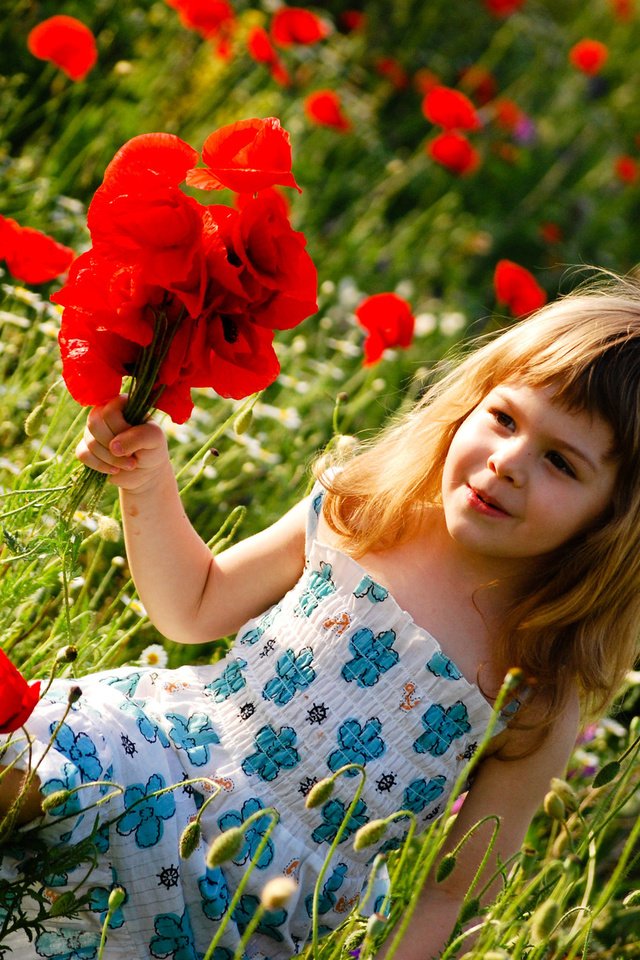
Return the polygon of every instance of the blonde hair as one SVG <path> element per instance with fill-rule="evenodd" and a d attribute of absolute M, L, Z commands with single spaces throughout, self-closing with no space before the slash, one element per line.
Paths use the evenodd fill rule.
<path fill-rule="evenodd" d="M 570 409 L 586 411 L 603 418 L 613 429 L 617 477 L 612 504 L 600 521 L 546 557 L 546 563 L 506 615 L 495 646 L 497 668 L 519 667 L 535 682 L 531 703 L 544 703 L 545 720 L 542 735 L 561 710 L 571 686 L 577 682 L 584 718 L 598 716 L 609 706 L 637 655 L 640 618 L 640 282 L 609 276 L 604 280 L 576 290 L 482 344 L 439 380 L 409 412 L 395 421 L 339 470 L 319 476 L 327 489 L 323 511 L 330 527 L 340 538 L 344 551 L 355 557 L 410 539 L 426 505 L 439 504 L 443 465 L 452 439 L 461 423 L 496 385 L 510 380 L 536 387 L 552 386 L 555 400 Z"/>

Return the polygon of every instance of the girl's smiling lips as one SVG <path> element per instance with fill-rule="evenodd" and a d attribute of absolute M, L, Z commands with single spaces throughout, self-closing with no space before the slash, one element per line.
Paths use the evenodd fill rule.
<path fill-rule="evenodd" d="M 511 516 L 500 504 L 487 494 L 468 485 L 467 486 L 467 499 L 472 508 L 478 512 L 488 516 L 501 517 Z"/>

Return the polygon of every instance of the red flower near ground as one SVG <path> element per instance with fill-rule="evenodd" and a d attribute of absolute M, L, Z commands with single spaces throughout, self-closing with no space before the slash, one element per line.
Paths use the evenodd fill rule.
<path fill-rule="evenodd" d="M 166 0 L 167 4 L 178 11 L 180 20 L 184 26 L 197 32 L 205 39 L 213 39 L 218 37 L 223 33 L 229 32 L 235 25 L 235 15 L 232 5 L 226 0 Z"/>
<path fill-rule="evenodd" d="M 610 4 L 614 16 L 621 21 L 628 21 L 633 17 L 635 10 L 635 0 L 610 0 Z"/>
<path fill-rule="evenodd" d="M 385 349 L 396 347 L 407 348 L 412 343 L 415 321 L 409 303 L 394 293 L 381 293 L 370 297 L 363 301 L 356 310 L 355 314 L 360 324 L 368 333 L 363 346 L 365 358 L 364 365 L 368 366 L 377 362 L 381 357 Z"/>
<path fill-rule="evenodd" d="M 512 131 L 527 117 L 524 113 L 512 99 L 502 97 L 494 102 L 493 107 L 494 118 L 497 125 L 504 130 Z"/>
<path fill-rule="evenodd" d="M 375 70 L 379 75 L 388 79 L 396 90 L 400 90 L 405 89 L 408 84 L 408 76 L 407 72 L 400 62 L 395 57 L 382 57 L 375 60 Z"/>
<path fill-rule="evenodd" d="M 367 24 L 367 17 L 364 12 L 356 10 L 346 10 L 339 14 L 339 22 L 342 29 L 346 32 L 352 32 L 364 30 Z"/>
<path fill-rule="evenodd" d="M 40 681 L 29 685 L 21 674 L 0 649 L 0 734 L 7 734 L 15 731 L 24 725 L 26 721 L 33 711 L 39 699 Z"/>
<path fill-rule="evenodd" d="M 525 4 L 525 0 L 484 0 L 485 5 L 489 12 L 493 15 L 500 18 L 509 16 Z"/>
<path fill-rule="evenodd" d="M 441 83 L 439 76 L 431 70 L 427 68 L 419 68 L 414 75 L 413 80 L 413 84 L 415 88 L 420 94 L 424 95 Z"/>
<path fill-rule="evenodd" d="M 494 275 L 494 286 L 497 300 L 507 306 L 513 315 L 517 317 L 526 315 L 543 306 L 547 299 L 546 293 L 527 269 L 510 260 L 504 259 L 498 262 Z"/>
<path fill-rule="evenodd" d="M 615 159 L 614 169 L 617 178 L 624 183 L 628 184 L 632 184 L 636 182 L 640 174 L 640 165 L 636 159 L 629 155 L 622 155 Z"/>
<path fill-rule="evenodd" d="M 292 158 L 289 136 L 276 118 L 242 120 L 223 127 L 208 136 L 203 146 L 202 157 L 207 169 L 191 169 L 185 178 L 188 185 L 208 190 L 228 188 L 240 193 L 252 193 L 269 186 L 278 185 L 294 187 L 300 191 L 291 171 Z"/>
<path fill-rule="evenodd" d="M 320 90 L 307 95 L 304 101 L 304 111 L 307 117 L 315 124 L 331 127 L 342 132 L 348 132 L 351 128 L 351 122 L 343 111 L 340 97 L 334 90 Z"/>
<path fill-rule="evenodd" d="M 469 175 L 478 168 L 480 161 L 480 156 L 478 152 L 465 136 L 455 131 L 448 131 L 439 135 L 427 144 L 426 150 L 428 154 L 434 161 L 460 176 Z"/>
<path fill-rule="evenodd" d="M 247 49 L 251 57 L 257 62 L 266 64 L 274 80 L 284 87 L 290 83 L 290 77 L 271 42 L 269 35 L 264 28 L 257 26 L 250 29 L 247 38 Z"/>
<path fill-rule="evenodd" d="M 539 227 L 539 232 L 540 236 L 544 242 L 550 245 L 554 245 L 560 243 L 564 238 L 563 232 L 560 226 L 556 223 L 552 221 L 543 221 Z"/>
<path fill-rule="evenodd" d="M 598 74 L 604 66 L 608 58 L 609 52 L 607 46 L 603 43 L 599 41 L 585 38 L 574 45 L 569 52 L 569 61 L 575 68 L 590 76 Z"/>
<path fill-rule="evenodd" d="M 484 105 L 490 102 L 495 96 L 497 92 L 497 83 L 495 78 L 491 72 L 478 65 L 473 65 L 463 70 L 460 76 L 460 84 L 474 99 L 477 104 Z"/>
<path fill-rule="evenodd" d="M 74 81 L 82 80 L 97 62 L 97 47 L 93 33 L 85 24 L 73 17 L 65 15 L 56 15 L 34 26 L 28 35 L 27 40 L 28 49 L 35 57 L 52 62 Z"/>
<path fill-rule="evenodd" d="M 59 243 L 41 231 L 28 227 L 22 227 L 13 219 L 0 216 L 0 260 L 5 260 L 8 269 L 15 278 L 25 283 L 36 284 L 48 282 L 67 271 L 74 257 L 74 250 Z"/>
<path fill-rule="evenodd" d="M 440 85 L 429 90 L 424 98 L 422 105 L 422 110 L 425 116 L 430 122 L 440 126 L 447 130 L 457 129 L 474 130 L 480 128 L 480 120 L 472 103 L 464 94 L 456 90 Z"/>
<path fill-rule="evenodd" d="M 310 11 L 299 7 L 281 7 L 275 13 L 272 20 L 270 30 L 273 42 L 284 47 L 295 45 L 309 45 L 317 43 L 327 37 L 331 31 L 328 24 Z"/>

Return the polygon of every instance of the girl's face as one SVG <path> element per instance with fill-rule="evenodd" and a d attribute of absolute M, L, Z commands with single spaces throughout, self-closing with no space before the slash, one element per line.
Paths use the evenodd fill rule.
<path fill-rule="evenodd" d="M 472 559 L 488 561 L 495 572 L 524 573 L 530 561 L 549 553 L 591 525 L 610 505 L 617 469 L 609 456 L 613 443 L 613 432 L 605 420 L 582 411 L 574 413 L 554 403 L 552 389 L 506 383 L 496 386 L 461 424 L 450 446 L 443 471 L 442 500 L 447 530 L 455 542 Z"/>

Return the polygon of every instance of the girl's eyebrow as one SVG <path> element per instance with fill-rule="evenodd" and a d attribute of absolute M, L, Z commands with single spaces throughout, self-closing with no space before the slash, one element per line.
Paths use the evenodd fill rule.
<path fill-rule="evenodd" d="M 563 438 L 555 436 L 550 436 L 549 439 L 551 445 L 560 449 L 568 452 L 585 463 L 590 470 L 595 473 L 598 471 L 598 465 L 586 451 L 573 445 L 571 442 Z M 505 392 L 503 388 L 499 388 L 494 391 L 498 396 L 501 402 L 512 408 L 515 414 L 521 417 L 524 416 L 522 409 L 514 399 Z M 606 455 L 599 458 L 601 463 L 606 459 Z"/>

